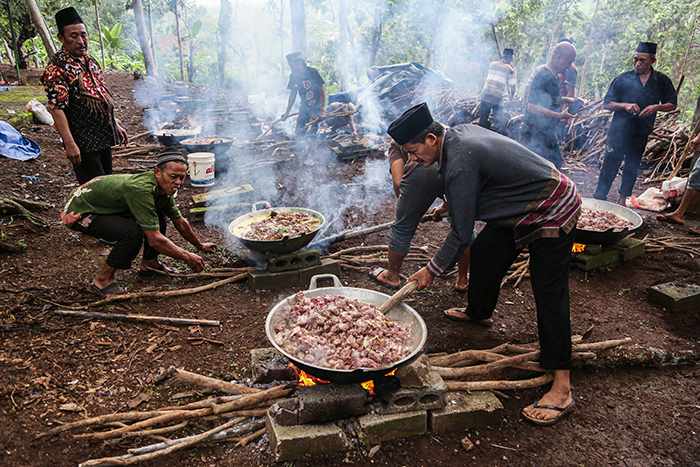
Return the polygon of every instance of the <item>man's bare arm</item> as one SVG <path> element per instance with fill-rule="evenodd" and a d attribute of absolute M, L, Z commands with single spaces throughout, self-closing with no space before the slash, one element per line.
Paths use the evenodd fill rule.
<path fill-rule="evenodd" d="M 69 127 L 65 113 L 63 110 L 54 108 L 50 112 L 54 119 L 54 126 L 63 140 L 68 160 L 73 164 L 78 165 L 81 163 L 81 156 L 80 151 L 74 140 Z"/>

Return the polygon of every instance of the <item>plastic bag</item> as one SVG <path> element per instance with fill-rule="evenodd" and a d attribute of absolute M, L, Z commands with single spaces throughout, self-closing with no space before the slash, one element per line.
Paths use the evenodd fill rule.
<path fill-rule="evenodd" d="M 687 178 L 675 177 L 673 179 L 662 182 L 662 190 L 664 198 L 668 200 L 672 203 L 679 204 L 686 190 L 687 182 Z"/>
<path fill-rule="evenodd" d="M 638 197 L 632 196 L 626 199 L 626 203 L 627 207 L 659 212 L 664 210 L 671 205 L 664 197 L 662 192 L 655 188 L 648 188 L 643 194 Z"/>
<path fill-rule="evenodd" d="M 52 116 L 45 106 L 35 98 L 30 101 L 26 106 L 28 110 L 32 112 L 34 117 L 37 122 L 48 125 L 54 125 L 54 120 Z"/>

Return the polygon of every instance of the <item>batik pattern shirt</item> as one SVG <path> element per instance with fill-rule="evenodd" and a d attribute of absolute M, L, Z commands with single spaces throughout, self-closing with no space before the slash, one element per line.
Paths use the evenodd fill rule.
<path fill-rule="evenodd" d="M 71 134 L 81 152 L 91 152 L 105 149 L 115 144 L 118 140 L 113 112 L 113 100 L 105 84 L 102 71 L 96 60 L 88 54 L 84 56 L 84 61 L 72 56 L 63 48 L 54 55 L 41 77 L 44 86 L 50 109 L 64 110 Z"/>

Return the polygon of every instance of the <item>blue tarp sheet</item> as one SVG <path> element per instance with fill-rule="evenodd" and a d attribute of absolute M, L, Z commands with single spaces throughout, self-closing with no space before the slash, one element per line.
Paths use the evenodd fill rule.
<path fill-rule="evenodd" d="M 41 150 L 37 143 L 32 140 L 21 135 L 16 129 L 6 122 L 0 120 L 0 155 L 13 159 L 23 161 L 33 159 L 39 156 Z"/>

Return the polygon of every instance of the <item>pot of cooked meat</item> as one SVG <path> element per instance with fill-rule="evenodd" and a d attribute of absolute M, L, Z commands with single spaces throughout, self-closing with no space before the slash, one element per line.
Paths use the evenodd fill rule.
<path fill-rule="evenodd" d="M 317 378 L 334 383 L 354 383 L 368 381 L 387 374 L 422 351 L 427 338 L 427 327 L 419 314 L 404 302 L 383 314 L 379 309 L 391 296 L 371 290 L 344 286 L 334 274 L 313 276 L 309 290 L 289 296 L 275 305 L 268 315 L 265 326 L 266 335 L 275 348 L 301 370 Z M 333 287 L 317 287 L 317 279 L 324 278 L 333 279 Z"/>
<path fill-rule="evenodd" d="M 575 242 L 585 244 L 609 244 L 618 242 L 632 233 L 643 224 L 641 216 L 629 208 L 610 202 L 588 198 L 582 198 L 582 213 L 577 223 Z"/>
<path fill-rule="evenodd" d="M 229 224 L 229 232 L 244 245 L 252 250 L 265 253 L 286 254 L 299 250 L 311 242 L 325 222 L 324 216 L 319 212 L 309 209 L 294 207 L 272 207 L 268 202 L 261 202 L 267 207 L 258 210 L 257 205 L 262 203 L 255 203 L 251 212 L 237 218 Z"/>

